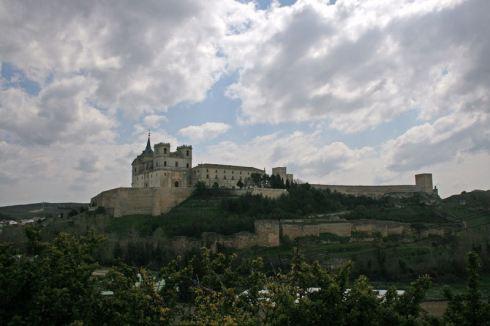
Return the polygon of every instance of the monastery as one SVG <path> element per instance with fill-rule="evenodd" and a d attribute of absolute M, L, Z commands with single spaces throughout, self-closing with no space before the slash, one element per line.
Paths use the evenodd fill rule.
<path fill-rule="evenodd" d="M 131 187 L 123 187 L 104 191 L 91 199 L 91 208 L 104 207 L 108 213 L 115 217 L 136 214 L 150 214 L 156 216 L 166 212 L 186 199 L 191 195 L 193 188 L 198 182 L 202 182 L 208 186 L 243 193 L 249 192 L 273 198 L 277 198 L 287 191 L 283 189 L 257 188 L 252 187 L 251 179 L 253 174 L 264 175 L 266 170 L 253 167 L 205 163 L 193 167 L 192 160 L 192 145 L 179 145 L 173 153 L 169 143 L 156 143 L 152 150 L 149 134 L 146 147 L 132 162 L 132 176 Z M 433 189 L 432 174 L 425 173 L 415 175 L 415 185 L 364 186 L 311 184 L 318 189 L 328 189 L 342 193 L 358 196 L 362 195 L 377 198 L 387 195 L 400 195 L 407 196 L 422 192 L 430 194 L 436 193 L 438 189 Z M 279 177 L 285 182 L 293 183 L 293 174 L 289 174 L 286 167 L 274 167 L 271 174 Z"/>

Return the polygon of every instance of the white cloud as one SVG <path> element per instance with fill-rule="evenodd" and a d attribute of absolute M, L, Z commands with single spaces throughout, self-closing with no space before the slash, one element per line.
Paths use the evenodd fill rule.
<path fill-rule="evenodd" d="M 47 145 L 56 142 L 75 143 L 95 141 L 111 141 L 114 137 L 113 131 L 114 121 L 108 116 L 93 106 L 89 100 L 94 91 L 94 80 L 81 76 L 58 80 L 45 87 L 37 96 L 33 96 L 18 88 L 9 88 L 0 90 L 0 129 L 16 142 L 27 144 Z"/>
<path fill-rule="evenodd" d="M 185 137 L 189 138 L 190 140 L 198 142 L 207 139 L 209 140 L 227 132 L 230 128 L 230 125 L 224 123 L 218 122 L 209 122 L 199 125 L 194 125 L 188 126 L 179 130 L 179 134 L 183 135 Z"/>
<path fill-rule="evenodd" d="M 239 18 L 238 12 L 253 12 L 253 5 L 229 1 L 212 0 L 203 2 L 190 0 L 148 1 L 142 3 L 131 1 L 96 1 L 68 2 L 55 0 L 43 3 L 33 2 L 3 1 L 0 7 L 0 29 L 3 35 L 0 39 L 1 61 L 11 63 L 26 73 L 28 77 L 38 82 L 42 88 L 54 80 L 77 74 L 89 75 L 94 81 L 94 92 L 91 99 L 99 107 L 125 111 L 125 116 L 135 118 L 144 113 L 160 112 L 180 102 L 198 102 L 204 99 L 207 92 L 226 69 L 226 58 L 219 54 L 223 41 L 232 29 L 240 27 L 246 17 Z"/>
<path fill-rule="evenodd" d="M 165 116 L 157 115 L 148 115 L 143 118 L 143 123 L 146 127 L 155 129 L 161 126 L 163 123 L 168 122 L 168 120 Z"/>
<path fill-rule="evenodd" d="M 490 152 L 490 116 L 486 113 L 477 112 L 469 113 L 460 112 L 439 118 L 432 124 L 428 123 L 411 128 L 402 135 L 394 139 L 387 142 L 384 146 L 383 150 L 386 154 L 384 160 L 390 170 L 399 171 L 415 170 L 446 161 L 475 152 Z"/>
<path fill-rule="evenodd" d="M 490 4 L 487 0 L 367 1 L 338 0 L 334 6 L 319 0 L 305 0 L 288 7 L 273 6 L 265 15 L 257 17 L 249 30 L 237 36 L 234 42 L 227 43 L 231 61 L 240 67 L 239 80 L 228 88 L 228 95 L 241 101 L 241 121 L 245 123 L 274 123 L 323 120 L 328 119 L 330 128 L 352 133 L 371 128 L 388 121 L 409 110 L 418 109 L 421 118 L 429 119 L 458 110 L 486 110 L 490 104 L 488 93 L 490 89 L 489 74 L 483 72 L 490 49 L 488 15 Z M 243 49 L 244 42 L 249 44 Z"/>

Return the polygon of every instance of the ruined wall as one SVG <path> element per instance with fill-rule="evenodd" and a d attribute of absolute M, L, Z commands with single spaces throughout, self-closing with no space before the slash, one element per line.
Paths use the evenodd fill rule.
<path fill-rule="evenodd" d="M 193 189 L 189 187 L 185 188 L 181 188 L 117 188 L 105 191 L 91 199 L 91 206 L 104 207 L 109 215 L 116 217 L 120 217 L 126 215 L 133 215 L 140 214 L 157 216 L 168 211 L 189 197 Z"/>
<path fill-rule="evenodd" d="M 314 188 L 324 190 L 328 189 L 332 191 L 350 195 L 359 196 L 366 196 L 375 198 L 379 198 L 387 194 L 411 194 L 424 191 L 423 187 L 416 185 L 397 185 L 375 186 L 366 186 L 344 185 L 330 185 L 312 184 L 311 186 Z"/>
<path fill-rule="evenodd" d="M 321 234 L 326 233 L 333 234 L 342 237 L 351 237 L 353 232 L 361 232 L 370 235 L 380 234 L 384 237 L 391 235 L 406 235 L 414 233 L 409 223 L 402 223 L 390 221 L 360 220 L 337 222 L 325 222 L 321 220 L 312 221 L 300 220 L 281 220 L 280 227 L 281 236 L 286 236 L 292 239 L 308 236 L 313 236 L 317 237 Z"/>
<path fill-rule="evenodd" d="M 285 189 L 262 188 L 261 188 L 254 188 L 251 192 L 252 195 L 261 195 L 264 197 L 272 199 L 276 199 L 282 196 L 283 195 L 287 194 L 287 190 Z"/>
<path fill-rule="evenodd" d="M 280 246 L 280 224 L 278 220 L 258 220 L 254 222 L 255 230 L 255 234 L 257 237 L 257 245 L 262 246 L 271 247 Z"/>
<path fill-rule="evenodd" d="M 407 223 L 403 223 L 391 221 L 365 220 L 360 220 L 333 222 L 329 222 L 318 220 L 294 219 L 296 220 L 259 220 L 255 221 L 255 233 L 241 232 L 231 235 L 223 235 L 216 233 L 210 232 L 202 234 L 200 239 L 196 239 L 185 237 L 176 237 L 172 239 L 170 247 L 177 253 L 183 253 L 190 250 L 205 247 L 209 248 L 214 252 L 219 246 L 227 248 L 242 249 L 255 246 L 266 247 L 275 247 L 280 246 L 280 241 L 281 237 L 287 237 L 292 240 L 303 237 L 310 236 L 318 237 L 322 234 L 333 234 L 342 237 L 352 237 L 353 232 L 361 232 L 371 238 L 363 238 L 369 242 L 376 235 L 388 236 L 393 235 L 405 236 L 410 235 L 417 235 L 423 238 L 432 235 L 437 235 L 442 236 L 452 231 L 450 229 L 438 228 L 433 227 L 422 231 L 418 233 Z"/>

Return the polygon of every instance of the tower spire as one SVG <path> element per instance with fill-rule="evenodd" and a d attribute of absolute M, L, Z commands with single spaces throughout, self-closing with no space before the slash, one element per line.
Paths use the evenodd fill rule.
<path fill-rule="evenodd" d="M 148 131 L 148 137 L 147 144 L 145 150 L 145 152 L 152 152 L 150 140 L 150 136 L 151 134 L 149 129 Z"/>

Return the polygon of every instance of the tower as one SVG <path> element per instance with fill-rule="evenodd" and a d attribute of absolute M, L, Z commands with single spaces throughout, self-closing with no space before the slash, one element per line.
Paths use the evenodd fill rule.
<path fill-rule="evenodd" d="M 425 193 L 432 194 L 433 192 L 433 187 L 432 174 L 430 173 L 424 173 L 420 174 L 416 174 L 415 177 L 415 181 L 416 185 L 420 187 L 422 191 L 427 192 Z"/>

